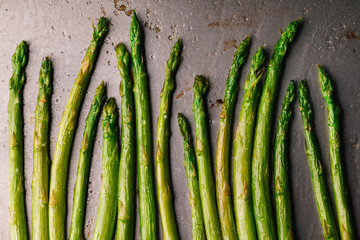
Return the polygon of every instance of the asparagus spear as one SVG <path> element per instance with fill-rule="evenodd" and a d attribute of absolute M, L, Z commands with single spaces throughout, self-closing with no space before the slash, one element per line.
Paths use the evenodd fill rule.
<path fill-rule="evenodd" d="M 274 48 L 272 57 L 269 64 L 267 75 L 265 83 L 260 100 L 257 116 L 254 137 L 252 165 L 252 187 L 253 205 L 255 220 L 257 231 L 257 235 L 259 239 L 276 239 L 276 234 L 270 201 L 269 186 L 269 163 L 270 159 L 271 135 L 274 105 L 278 87 L 282 61 L 288 47 L 292 42 L 299 25 L 300 21 L 299 19 L 290 23 L 288 27 L 283 33 L 280 39 L 276 44 Z"/>
<path fill-rule="evenodd" d="M 85 213 L 85 207 L 86 199 L 87 187 L 89 176 L 90 167 L 92 152 L 95 140 L 96 131 L 98 120 L 101 110 L 102 105 L 105 100 L 105 88 L 103 80 L 100 85 L 96 88 L 95 95 L 93 99 L 91 107 L 87 117 L 84 131 L 82 143 L 80 151 L 76 182 L 75 185 L 74 192 L 73 207 L 69 239 L 74 240 L 78 239 L 79 240 L 83 239 L 83 233 Z"/>
<path fill-rule="evenodd" d="M 9 83 L 9 91 L 10 89 L 8 107 L 9 123 L 8 127 L 9 137 L 9 221 L 11 236 L 12 239 L 28 239 L 27 225 L 25 205 L 24 182 L 24 159 L 23 126 L 22 97 L 23 87 L 25 83 L 25 70 L 28 60 L 29 51 L 25 42 L 23 40 L 17 47 L 12 59 L 12 65 L 13 73 Z"/>
<path fill-rule="evenodd" d="M 276 211 L 277 227 L 277 231 L 279 239 L 293 239 L 292 231 L 291 210 L 290 197 L 290 193 L 288 175 L 287 145 L 287 138 L 288 126 L 292 113 L 290 107 L 294 99 L 295 95 L 295 82 L 292 80 L 289 85 L 284 99 L 281 112 L 277 122 L 277 126 L 275 138 L 274 149 L 274 179 L 275 199 Z"/>
<path fill-rule="evenodd" d="M 323 170 L 320 162 L 320 158 L 317 144 L 315 134 L 312 127 L 312 112 L 308 97 L 308 91 L 306 85 L 305 80 L 302 80 L 298 89 L 300 110 L 302 118 L 304 128 L 305 140 L 305 149 L 309 162 L 310 172 L 317 206 L 319 215 L 323 230 L 324 239 L 338 239 L 338 233 L 332 211 L 331 206 L 330 200 L 327 193 Z"/>
<path fill-rule="evenodd" d="M 251 188 L 251 159 L 253 139 L 257 106 L 260 95 L 260 80 L 264 71 L 265 51 L 261 46 L 252 58 L 250 71 L 244 86 L 244 96 L 242 104 L 237 128 L 235 137 L 233 150 L 234 154 L 233 159 L 233 181 L 234 203 L 237 231 L 239 239 L 256 239 L 256 230 L 253 210 Z"/>
<path fill-rule="evenodd" d="M 118 192 L 118 208 L 116 238 L 117 240 L 124 239 L 122 240 L 133 239 L 134 235 L 135 213 L 134 204 L 136 200 L 135 193 L 135 160 L 136 162 L 135 153 L 135 130 L 134 107 L 132 87 L 132 82 L 130 68 L 130 58 L 129 53 L 125 48 L 123 44 L 119 43 L 115 48 L 121 80 L 119 92 L 122 99 L 121 106 L 121 149 L 119 173 Z"/>
<path fill-rule="evenodd" d="M 237 83 L 239 75 L 240 69 L 248 55 L 250 41 L 250 37 L 248 36 L 240 43 L 236 52 L 234 55 L 232 64 L 227 81 L 226 86 L 224 99 L 220 114 L 220 119 L 217 143 L 215 170 L 216 182 L 216 196 L 222 235 L 223 239 L 238 239 L 237 235 L 235 218 L 234 217 L 234 212 L 231 197 L 231 193 L 229 181 L 229 147 L 231 127 L 233 118 L 233 112 L 238 88 Z"/>
<path fill-rule="evenodd" d="M 178 114 L 178 122 L 179 128 L 183 138 L 184 144 L 184 162 L 186 174 L 187 181 L 189 190 L 189 197 L 191 209 L 192 221 L 192 230 L 193 240 L 206 240 L 204 222 L 201 204 L 200 192 L 199 188 L 198 175 L 196 169 L 196 159 L 194 150 L 192 145 L 192 141 L 190 125 L 186 119 L 182 114 Z"/>
<path fill-rule="evenodd" d="M 35 130 L 34 135 L 33 158 L 32 198 L 32 239 L 38 239 L 40 240 L 49 239 L 48 222 L 48 203 L 50 159 L 49 154 L 49 124 L 50 108 L 52 88 L 51 89 L 52 79 L 52 73 L 53 71 L 50 59 L 47 57 L 43 59 L 39 75 L 39 88 L 37 105 L 35 111 Z"/>
<path fill-rule="evenodd" d="M 341 239 L 345 240 L 356 239 L 355 232 L 350 213 L 348 196 L 346 184 L 342 166 L 340 151 L 339 122 L 340 111 L 336 102 L 330 77 L 322 66 L 318 65 L 317 64 L 319 72 L 319 78 L 321 86 L 321 90 L 327 106 L 327 121 L 329 128 L 330 158 L 331 156 L 331 172 L 333 187 L 333 191 L 339 227 Z"/>
<path fill-rule="evenodd" d="M 151 126 L 149 109 L 148 82 L 147 76 L 143 60 L 141 45 L 141 35 L 139 23 L 135 12 L 134 10 L 130 30 L 130 37 L 132 60 L 132 68 L 134 84 L 133 89 L 135 103 L 137 150 L 138 171 L 139 201 L 140 230 L 141 238 L 144 239 L 156 239 L 156 219 L 155 202 L 151 156 L 152 152 L 151 143 L 151 137 L 150 126 Z"/>
<path fill-rule="evenodd" d="M 66 239 L 66 193 L 68 165 L 78 117 L 80 110 L 81 104 L 85 95 L 86 91 L 95 63 L 100 51 L 100 48 L 107 33 L 108 32 L 109 22 L 105 17 L 101 17 L 96 28 L 94 27 L 93 37 L 81 65 L 80 70 L 73 86 L 59 126 L 59 130 L 51 170 L 49 198 L 49 229 L 50 239 L 57 240 Z"/>
<path fill-rule="evenodd" d="M 103 164 L 102 163 L 103 171 L 101 178 L 101 183 L 99 200 L 99 204 L 95 228 L 93 236 L 93 240 L 108 240 L 113 239 L 113 236 L 116 219 L 117 209 L 118 183 L 119 169 L 119 154 L 118 131 L 119 133 L 118 124 L 118 111 L 115 99 L 110 97 L 104 108 L 103 113 L 102 125 L 103 131 L 103 148 L 102 152 Z"/>
<path fill-rule="evenodd" d="M 157 180 L 158 200 L 161 220 L 164 239 L 179 239 L 173 206 L 170 182 L 169 150 L 170 124 L 170 117 L 171 101 L 175 84 L 175 77 L 176 71 L 181 60 L 181 52 L 182 44 L 180 38 L 175 44 L 166 65 L 166 76 L 164 82 L 163 88 L 160 95 L 160 108 L 157 126 L 156 161 L 156 174 Z"/>
<path fill-rule="evenodd" d="M 192 107 L 194 114 L 196 137 L 196 151 L 198 170 L 201 200 L 203 212 L 204 222 L 206 232 L 206 236 L 208 240 L 222 239 L 221 231 L 217 209 L 215 192 L 211 166 L 210 152 L 210 148 L 207 133 L 207 122 L 205 112 L 205 95 L 208 89 L 208 81 L 205 77 L 200 75 L 195 77 L 194 86 L 193 85 L 194 93 L 193 105 Z"/>

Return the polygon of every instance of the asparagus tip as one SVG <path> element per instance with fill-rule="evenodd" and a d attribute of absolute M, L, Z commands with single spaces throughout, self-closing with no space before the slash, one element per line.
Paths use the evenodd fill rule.
<path fill-rule="evenodd" d="M 27 43 L 24 41 L 22 41 L 17 47 L 15 52 L 12 58 L 12 66 L 14 70 L 17 67 L 24 68 L 28 60 L 28 55 L 29 51 Z M 17 65 L 20 64 L 20 66 Z"/>
<path fill-rule="evenodd" d="M 106 97 L 105 98 L 106 85 L 104 81 L 101 81 L 101 82 L 98 86 L 95 91 L 95 96 L 94 101 L 98 101 L 101 105 L 102 104 Z"/>
<path fill-rule="evenodd" d="M 258 66 L 262 66 L 265 61 L 265 50 L 261 45 L 258 50 L 255 54 L 254 60 L 256 64 L 257 62 Z"/>
<path fill-rule="evenodd" d="M 178 113 L 178 124 L 180 131 L 181 135 L 184 137 L 186 137 L 186 133 L 190 132 L 189 125 L 184 115 L 180 113 Z"/>
<path fill-rule="evenodd" d="M 302 95 L 307 95 L 307 91 L 306 80 L 304 79 L 302 79 L 300 83 L 298 88 L 299 96 L 300 97 Z"/>
<path fill-rule="evenodd" d="M 180 113 L 179 112 L 177 117 L 179 125 L 183 125 L 184 120 L 185 118 L 183 114 Z"/>
<path fill-rule="evenodd" d="M 110 22 L 107 18 L 103 17 L 101 17 L 98 22 L 97 26 L 92 26 L 94 27 L 94 31 L 93 36 L 96 40 L 97 39 L 101 38 L 105 36 L 109 29 Z"/>
<path fill-rule="evenodd" d="M 98 92 L 102 91 L 100 92 L 104 91 L 106 86 L 104 81 L 103 79 L 96 89 L 96 92 L 100 91 Z"/>
<path fill-rule="evenodd" d="M 133 14 L 132 21 L 131 20 L 131 25 L 136 24 L 138 24 L 138 20 L 137 15 L 135 9 L 132 14 Z"/>
<path fill-rule="evenodd" d="M 43 89 L 44 90 L 46 94 L 50 95 L 52 91 L 51 85 L 52 81 L 52 76 L 53 70 L 51 62 L 49 57 L 47 56 L 45 57 L 44 57 L 42 61 L 40 70 L 39 75 L 39 87 Z"/>
<path fill-rule="evenodd" d="M 117 108 L 116 101 L 114 97 L 110 97 L 107 101 L 106 105 L 104 109 L 104 115 L 109 115 L 114 113 L 115 111 L 116 113 Z"/>
<path fill-rule="evenodd" d="M 243 41 L 244 43 L 249 44 L 251 39 L 251 37 L 249 34 L 248 37 L 247 35 Z"/>
<path fill-rule="evenodd" d="M 123 43 L 121 42 L 119 42 L 115 47 L 115 49 L 114 47 L 116 53 L 120 58 L 124 56 L 126 52 L 126 49 Z"/>
<path fill-rule="evenodd" d="M 117 53 L 118 49 L 120 51 L 124 48 L 124 44 L 121 42 L 119 42 L 114 48 L 114 49 Z"/>
<path fill-rule="evenodd" d="M 41 68 L 41 70 L 45 70 L 47 72 L 52 70 L 52 65 L 49 57 L 47 56 L 45 56 L 42 61 Z"/>
<path fill-rule="evenodd" d="M 130 60 L 130 55 L 125 46 L 121 41 L 120 43 L 116 45 L 115 49 L 116 55 L 118 62 L 118 64 L 122 65 L 127 66 Z"/>
<path fill-rule="evenodd" d="M 130 28 L 130 42 L 139 42 L 140 40 L 140 27 L 138 19 L 135 11 L 134 10 L 133 15 Z"/>
<path fill-rule="evenodd" d="M 295 97 L 295 81 L 293 80 L 291 80 L 287 89 L 286 95 L 285 98 L 286 100 L 287 98 L 289 103 L 293 102 L 293 101 Z"/>
<path fill-rule="evenodd" d="M 181 61 L 181 57 L 182 43 L 180 39 L 180 37 L 174 45 L 171 51 L 170 57 L 167 62 L 166 65 L 166 71 L 175 71 L 179 65 L 180 61 Z"/>
<path fill-rule="evenodd" d="M 194 90 L 198 92 L 203 95 L 204 94 L 207 92 L 209 85 L 208 80 L 205 76 L 201 75 L 197 75 L 195 78 L 194 85 Z"/>
<path fill-rule="evenodd" d="M 178 37 L 176 44 L 175 42 L 174 48 L 176 45 L 176 47 L 181 48 L 182 46 L 182 40 L 179 38 Z"/>

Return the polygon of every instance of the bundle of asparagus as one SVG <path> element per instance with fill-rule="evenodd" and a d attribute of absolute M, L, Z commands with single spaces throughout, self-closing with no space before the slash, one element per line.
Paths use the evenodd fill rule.
<path fill-rule="evenodd" d="M 233 140 L 233 200 L 231 196 L 229 173 L 231 131 L 240 70 L 248 55 L 250 47 L 250 37 L 246 37 L 239 45 L 235 53 L 226 84 L 223 104 L 221 109 L 215 161 L 215 183 L 212 171 L 206 112 L 206 95 L 209 89 L 209 79 L 201 75 L 195 77 L 192 109 L 194 114 L 196 142 L 194 151 L 189 121 L 179 112 L 177 119 L 184 146 L 184 163 L 189 192 L 193 230 L 193 239 L 293 239 L 289 178 L 288 167 L 290 163 L 287 155 L 289 124 L 292 114 L 291 105 L 295 97 L 295 81 L 290 81 L 277 123 L 274 144 L 271 139 L 274 110 L 279 87 L 283 59 L 299 28 L 300 18 L 290 23 L 276 44 L 269 65 L 261 94 L 260 82 L 264 72 L 265 50 L 261 46 L 253 56 L 248 76 L 244 84 L 244 94 L 236 134 Z M 157 229 L 152 158 L 151 126 L 148 81 L 143 55 L 141 29 L 136 13 L 133 12 L 130 33 L 131 54 L 127 51 L 123 43 L 119 43 L 115 49 L 121 81 L 119 90 L 121 98 L 121 133 L 118 124 L 118 110 L 115 98 L 109 98 L 103 110 L 102 126 L 103 136 L 103 170 L 95 230 L 93 239 L 112 239 L 116 230 L 116 239 L 133 239 L 135 227 L 135 203 L 136 199 L 135 172 L 136 160 L 138 181 L 140 232 L 142 239 L 157 239 Z M 32 239 L 66 239 L 66 188 L 68 168 L 78 118 L 91 76 L 103 42 L 109 28 L 109 21 L 102 17 L 94 29 L 93 36 L 72 89 L 62 117 L 50 173 L 49 140 L 49 123 L 53 68 L 48 56 L 43 60 L 39 76 L 39 91 L 35 115 L 32 192 Z M 330 78 L 322 66 L 318 65 L 321 90 L 327 105 L 332 178 L 338 226 L 336 225 L 326 187 L 312 123 L 312 113 L 305 81 L 301 81 L 298 90 L 300 110 L 304 128 L 306 148 L 315 197 L 325 239 L 356 239 L 350 212 L 348 196 L 340 154 L 339 123 L 339 109 L 336 103 Z M 8 109 L 9 117 L 9 170 L 10 230 L 12 239 L 28 239 L 24 189 L 24 161 L 22 101 L 22 92 L 25 81 L 25 72 L 29 51 L 26 42 L 20 42 L 12 59 L 13 74 L 9 85 L 10 93 Z M 160 97 L 160 110 L 157 124 L 155 165 L 158 205 L 164 239 L 179 239 L 171 187 L 170 170 L 170 119 L 172 98 L 175 86 L 175 75 L 181 60 L 182 43 L 180 38 L 175 44 L 166 63 L 165 78 Z M 92 152 L 96 137 L 96 128 L 105 98 L 105 83 L 101 82 L 97 88 L 86 120 L 80 152 L 74 196 L 69 240 L 83 239 L 86 198 Z M 269 165 L 272 148 L 274 156 L 274 195 L 277 229 L 275 226 L 272 213 L 269 174 Z"/>

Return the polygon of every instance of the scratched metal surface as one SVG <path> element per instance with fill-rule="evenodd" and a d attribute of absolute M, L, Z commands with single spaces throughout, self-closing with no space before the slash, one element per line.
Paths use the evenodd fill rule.
<path fill-rule="evenodd" d="M 325 103 L 320 92 L 315 63 L 324 64 L 332 76 L 341 110 L 341 133 L 343 158 L 357 231 L 360 237 L 360 204 L 360 174 L 360 107 L 360 80 L 360 26 L 360 1 L 348 1 L 344 3 L 333 1 L 265 1 L 166 1 L 162 0 L 150 1 L 119 0 L 113 1 L 72 1 L 44 1 L 26 0 L 20 1 L 0 0 L 0 103 L 0 157 L 1 161 L 0 182 L 3 191 L 0 195 L 0 239 L 9 239 L 8 212 L 8 142 L 7 123 L 8 81 L 11 75 L 11 57 L 17 44 L 23 39 L 30 44 L 30 60 L 26 70 L 27 80 L 24 91 L 25 149 L 25 186 L 29 228 L 31 232 L 31 201 L 32 149 L 38 74 L 42 57 L 49 55 L 54 64 L 54 92 L 52 97 L 51 154 L 53 156 L 58 127 L 69 93 L 90 40 L 92 31 L 91 22 L 103 15 L 111 19 L 112 25 L 103 47 L 82 108 L 70 163 L 68 187 L 68 208 L 67 227 L 69 232 L 73 192 L 79 151 L 85 119 L 96 87 L 103 79 L 107 84 L 107 95 L 115 97 L 120 105 L 118 90 L 120 80 L 116 64 L 114 45 L 121 40 L 129 47 L 130 10 L 135 9 L 144 27 L 145 39 L 145 57 L 148 71 L 151 100 L 153 138 L 155 142 L 156 119 L 159 107 L 159 94 L 163 83 L 165 63 L 176 38 L 181 37 L 184 43 L 183 61 L 176 77 L 177 85 L 172 106 L 173 112 L 171 120 L 171 163 L 172 183 L 178 228 L 182 239 L 191 239 L 191 218 L 183 160 L 182 140 L 177 127 L 176 114 L 181 111 L 190 121 L 193 127 L 192 100 L 192 82 L 196 74 L 205 74 L 210 78 L 211 88 L 207 100 L 209 111 L 209 127 L 213 157 L 216 140 L 220 106 L 215 102 L 222 98 L 228 71 L 236 45 L 248 34 L 252 37 L 250 57 L 261 44 L 270 56 L 273 46 L 288 23 L 298 17 L 303 19 L 302 26 L 287 55 L 279 92 L 281 100 L 289 80 L 307 78 L 314 112 L 316 133 L 318 137 L 322 160 L 330 193 L 331 186 L 329 164 L 328 138 Z M 304 139 L 298 106 L 296 102 L 290 136 L 291 188 L 295 235 L 299 239 L 321 239 L 322 235 L 312 189 L 307 160 L 304 150 Z M 94 229 L 100 188 L 102 131 L 98 128 L 91 169 L 84 234 L 87 238 L 91 237 Z M 242 88 L 249 68 L 250 58 L 241 71 L 240 88 L 234 121 L 237 122 L 243 93 Z M 137 217 L 136 239 L 139 239 L 139 222 Z M 276 117 L 281 107 L 278 101 Z M 159 235 L 161 237 L 161 228 L 159 223 Z"/>

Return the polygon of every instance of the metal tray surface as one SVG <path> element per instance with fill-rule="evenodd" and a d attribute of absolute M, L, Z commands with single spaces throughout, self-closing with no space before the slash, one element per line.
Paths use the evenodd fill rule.
<path fill-rule="evenodd" d="M 8 140 L 7 123 L 8 82 L 11 76 L 11 57 L 18 43 L 22 40 L 28 41 L 30 48 L 30 60 L 26 70 L 27 78 L 24 92 L 25 177 L 27 216 L 31 232 L 31 201 L 32 151 L 34 127 L 34 113 L 38 88 L 38 75 L 42 58 L 48 54 L 54 65 L 54 77 L 52 101 L 51 142 L 50 148 L 53 155 L 59 122 L 81 62 L 91 38 L 92 22 L 96 23 L 98 18 L 103 15 L 111 19 L 112 24 L 99 58 L 82 107 L 71 158 L 68 182 L 68 204 L 67 227 L 69 233 L 73 193 L 80 146 L 86 117 L 96 87 L 103 79 L 107 83 L 107 97 L 114 96 L 120 107 L 119 85 L 120 79 L 116 64 L 114 45 L 121 41 L 129 48 L 130 10 L 136 10 L 144 31 L 146 64 L 149 76 L 152 120 L 152 137 L 155 143 L 156 122 L 159 109 L 159 96 L 165 75 L 165 64 L 175 40 L 180 37 L 184 42 L 183 59 L 176 77 L 176 88 L 172 105 L 171 128 L 171 174 L 176 216 L 181 239 L 191 239 L 192 233 L 188 191 L 183 164 L 183 150 L 182 139 L 177 126 L 176 113 L 181 112 L 189 119 L 193 128 L 192 97 L 192 84 L 196 74 L 203 74 L 209 77 L 211 88 L 207 97 L 208 113 L 212 158 L 214 158 L 219 119 L 220 103 L 223 96 L 226 80 L 236 45 L 249 34 L 252 39 L 250 56 L 241 71 L 240 86 L 235 113 L 233 132 L 236 127 L 243 94 L 242 88 L 250 65 L 250 58 L 260 45 L 264 46 L 269 58 L 274 45 L 289 22 L 297 18 L 302 17 L 301 28 L 288 52 L 284 65 L 275 117 L 278 116 L 285 90 L 290 80 L 294 79 L 298 82 L 304 78 L 308 81 L 315 120 L 314 125 L 318 140 L 329 192 L 332 197 L 325 101 L 321 94 L 315 64 L 324 64 L 332 77 L 341 111 L 341 134 L 343 159 L 357 232 L 360 237 L 360 204 L 360 174 L 360 80 L 360 1 L 264 1 L 227 1 L 125 0 L 103 1 L 94 0 L 82 1 L 68 0 L 64 1 L 0 0 L 0 7 L 0 103 L 0 160 L 0 183 L 2 190 L 0 197 L 0 239 L 10 239 L 8 220 Z M 303 128 L 296 100 L 290 131 L 290 147 L 289 152 L 294 231 L 296 239 L 323 239 L 315 202 L 309 171 L 308 161 L 305 154 Z M 99 126 L 93 155 L 87 201 L 85 237 L 92 238 L 97 212 L 101 173 L 102 130 Z M 139 220 L 137 216 L 136 239 L 140 239 L 139 230 Z M 162 239 L 160 224 L 158 220 L 158 235 Z"/>

